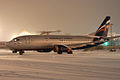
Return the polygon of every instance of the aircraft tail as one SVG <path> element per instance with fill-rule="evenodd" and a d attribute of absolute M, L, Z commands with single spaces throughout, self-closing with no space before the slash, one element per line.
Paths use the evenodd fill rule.
<path fill-rule="evenodd" d="M 98 29 L 95 34 L 95 36 L 107 37 L 108 31 L 110 24 L 110 16 L 106 16 L 106 17 Z M 98 38 L 94 38 L 93 42 L 94 41 L 100 40 Z"/>

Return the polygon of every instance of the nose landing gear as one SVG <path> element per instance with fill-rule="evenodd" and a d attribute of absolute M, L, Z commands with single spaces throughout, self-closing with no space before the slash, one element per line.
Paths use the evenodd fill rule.
<path fill-rule="evenodd" d="M 16 53 L 19 52 L 19 55 L 23 55 L 24 51 L 25 50 L 20 50 L 16 51 L 18 50 L 13 50 L 12 53 Z"/>
<path fill-rule="evenodd" d="M 13 50 L 12 53 L 17 53 L 17 50 Z"/>

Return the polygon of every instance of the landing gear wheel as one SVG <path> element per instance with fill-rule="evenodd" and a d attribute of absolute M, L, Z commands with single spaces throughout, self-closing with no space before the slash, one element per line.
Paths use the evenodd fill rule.
<path fill-rule="evenodd" d="M 15 50 L 13 50 L 12 53 L 17 53 L 17 51 Z"/>
<path fill-rule="evenodd" d="M 71 50 L 70 52 L 66 52 L 69 54 L 73 54 Z"/>
<path fill-rule="evenodd" d="M 23 55 L 24 51 L 22 49 L 20 52 L 19 50 L 19 55 Z"/>
<path fill-rule="evenodd" d="M 110 49 L 110 52 L 116 52 L 116 49 Z"/>
<path fill-rule="evenodd" d="M 62 54 L 62 51 L 59 51 L 56 53 L 61 54 Z"/>

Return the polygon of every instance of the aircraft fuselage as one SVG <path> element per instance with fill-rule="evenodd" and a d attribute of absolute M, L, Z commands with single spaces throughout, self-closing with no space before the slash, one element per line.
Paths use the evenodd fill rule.
<path fill-rule="evenodd" d="M 59 45 L 57 44 L 61 45 L 59 44 L 64 45 L 62 44 L 69 46 L 72 44 L 83 43 L 91 42 L 92 40 L 92 38 L 91 37 L 81 36 L 69 36 L 55 35 L 30 35 L 26 36 L 23 36 L 15 38 L 8 43 L 8 47 L 13 50 L 36 50 L 49 49 L 53 49 L 55 45 Z"/>

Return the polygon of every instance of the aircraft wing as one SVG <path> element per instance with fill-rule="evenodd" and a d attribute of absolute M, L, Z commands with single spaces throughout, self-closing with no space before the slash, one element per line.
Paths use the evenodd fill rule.
<path fill-rule="evenodd" d="M 103 42 L 105 41 L 93 41 L 91 42 L 81 43 L 73 44 L 67 45 L 70 46 L 72 48 L 81 47 L 91 45 L 95 45 Z"/>
<path fill-rule="evenodd" d="M 100 38 L 100 36 L 88 35 L 84 35 L 84 36 L 92 38 Z"/>
<path fill-rule="evenodd" d="M 87 48 L 91 46 L 97 46 L 95 45 L 100 44 L 104 42 L 105 41 L 91 41 L 93 42 L 88 41 L 90 42 L 79 43 L 67 44 L 69 45 L 65 44 L 57 44 L 54 46 L 62 46 L 60 47 L 65 48 L 73 50 L 78 49 L 82 49 Z"/>
<path fill-rule="evenodd" d="M 99 44 L 104 43 L 105 40 L 108 40 L 120 37 L 120 35 L 116 35 L 118 36 L 106 37 L 100 37 L 103 39 L 100 41 L 94 41 L 82 43 L 71 44 L 67 46 L 69 46 L 74 49 L 74 48 L 79 47 L 79 48 L 82 47 L 95 46 Z M 95 38 L 93 37 L 97 38 L 100 36 L 91 36 L 91 37 Z"/>

